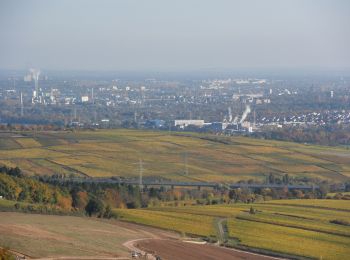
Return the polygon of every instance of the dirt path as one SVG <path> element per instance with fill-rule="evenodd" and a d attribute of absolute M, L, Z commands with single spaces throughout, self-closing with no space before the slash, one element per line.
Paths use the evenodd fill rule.
<path fill-rule="evenodd" d="M 183 241 L 176 237 L 169 237 L 168 233 L 164 234 L 154 233 L 152 231 L 144 233 L 147 236 L 144 238 L 136 239 L 125 242 L 123 245 L 131 251 L 139 253 L 143 256 L 148 255 L 143 259 L 150 259 L 155 260 L 156 256 L 160 256 L 162 260 L 194 260 L 198 259 L 219 260 L 225 259 L 230 260 L 280 260 L 282 259 L 248 252 L 239 250 L 222 247 L 218 245 L 225 240 L 227 236 L 224 225 L 226 218 L 219 218 L 214 222 L 217 229 L 218 237 L 218 241 L 217 245 L 197 243 L 189 243 L 189 241 Z"/>
<path fill-rule="evenodd" d="M 137 239 L 128 241 L 123 244 L 123 246 L 124 246 L 130 250 L 131 252 L 135 252 L 141 254 L 146 259 L 152 260 L 156 260 L 156 258 L 152 253 L 148 251 L 149 252 L 144 251 L 144 250 L 137 247 L 138 243 L 139 243 L 146 240 L 150 240 L 150 238 L 140 238 L 142 239 Z"/>
<path fill-rule="evenodd" d="M 218 240 L 219 244 L 222 243 L 224 243 L 225 239 L 225 234 L 223 226 L 223 222 L 226 220 L 222 218 L 220 220 L 219 218 L 216 222 L 218 236 Z"/>
<path fill-rule="evenodd" d="M 63 257 L 59 257 L 49 258 L 51 257 L 45 258 L 34 258 L 32 259 L 39 260 L 130 260 L 130 258 L 128 257 L 112 257 L 94 256 L 61 256 Z M 27 258 L 25 259 L 29 259 L 31 258 Z"/>
<path fill-rule="evenodd" d="M 134 245 L 133 246 L 142 251 L 151 253 L 156 254 L 160 256 L 162 260 L 195 260 L 199 259 L 206 260 L 222 260 L 224 259 L 231 260 L 281 260 L 281 258 L 278 258 L 256 254 L 238 250 L 220 247 L 208 244 L 203 245 L 199 244 L 191 243 L 187 243 L 179 240 L 167 239 L 143 239 L 138 241 L 134 241 Z"/>
<path fill-rule="evenodd" d="M 26 255 L 17 251 L 11 249 L 7 249 L 8 252 L 16 257 L 16 259 L 31 259 L 33 258 L 28 255 Z M 1 247 L 0 247 L 0 249 L 5 249 Z"/>
<path fill-rule="evenodd" d="M 142 238 L 180 238 L 177 233 L 140 225 L 113 220 L 81 217 L 29 214 L 13 212 L 0 212 L 0 246 L 5 247 L 10 249 L 10 253 L 19 257 L 26 257 L 26 259 L 122 259 L 131 259 L 130 251 L 122 244 L 129 240 L 134 240 Z"/>

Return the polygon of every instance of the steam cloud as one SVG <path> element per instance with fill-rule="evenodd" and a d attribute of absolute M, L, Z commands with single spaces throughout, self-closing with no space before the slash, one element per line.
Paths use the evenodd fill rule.
<path fill-rule="evenodd" d="M 242 117 L 240 121 L 240 123 L 243 123 L 248 115 L 251 111 L 250 107 L 251 106 L 247 105 L 245 110 L 242 115 Z"/>

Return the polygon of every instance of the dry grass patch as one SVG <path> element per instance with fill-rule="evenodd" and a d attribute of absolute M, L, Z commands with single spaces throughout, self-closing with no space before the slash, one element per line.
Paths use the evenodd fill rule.
<path fill-rule="evenodd" d="M 23 148 L 29 148 L 40 147 L 42 146 L 39 142 L 32 138 L 15 138 L 16 142 L 20 144 Z"/>

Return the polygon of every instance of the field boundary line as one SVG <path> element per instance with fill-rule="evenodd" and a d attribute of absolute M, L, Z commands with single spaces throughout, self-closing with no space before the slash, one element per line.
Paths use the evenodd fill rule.
<path fill-rule="evenodd" d="M 333 208 L 320 206 L 308 205 L 289 204 L 277 203 L 273 203 L 265 202 L 261 204 L 264 204 L 269 205 L 286 206 L 306 208 L 311 208 L 327 210 L 333 211 L 350 212 L 350 209 Z"/>
<path fill-rule="evenodd" d="M 236 219 L 247 221 L 260 223 L 273 225 L 285 227 L 298 229 L 315 232 L 339 236 L 346 237 L 350 238 L 350 234 L 334 233 L 336 232 L 329 231 L 325 231 L 311 228 L 296 226 L 298 225 L 294 225 L 278 223 L 272 221 L 256 220 L 251 219 L 239 216 L 237 216 Z"/>

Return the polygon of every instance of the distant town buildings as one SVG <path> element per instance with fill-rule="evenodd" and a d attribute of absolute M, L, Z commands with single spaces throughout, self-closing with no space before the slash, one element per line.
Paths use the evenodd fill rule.
<path fill-rule="evenodd" d="M 195 126 L 200 127 L 204 126 L 204 120 L 175 120 L 174 125 L 177 126 L 184 128 L 184 127 L 191 126 Z"/>
<path fill-rule="evenodd" d="M 55 124 L 68 125 L 76 127 L 117 127 L 171 129 L 181 130 L 186 128 L 196 131 L 206 131 L 229 134 L 236 133 L 248 133 L 262 131 L 266 128 L 281 128 L 293 126 L 308 127 L 316 127 L 332 125 L 350 125 L 350 89 L 347 81 L 341 80 L 327 81 L 302 79 L 294 80 L 289 78 L 285 79 L 245 78 L 209 78 L 188 80 L 179 79 L 143 79 L 137 78 L 119 79 L 114 76 L 109 78 L 94 78 L 54 76 L 49 78 L 38 69 L 32 69 L 26 74 L 16 78 L 12 77 L 0 78 L 0 107 L 3 103 L 3 108 L 0 112 L 0 123 L 15 122 L 51 122 Z"/>
<path fill-rule="evenodd" d="M 81 102 L 84 102 L 82 103 L 87 102 L 89 101 L 89 97 L 87 96 L 82 96 L 81 98 Z"/>

